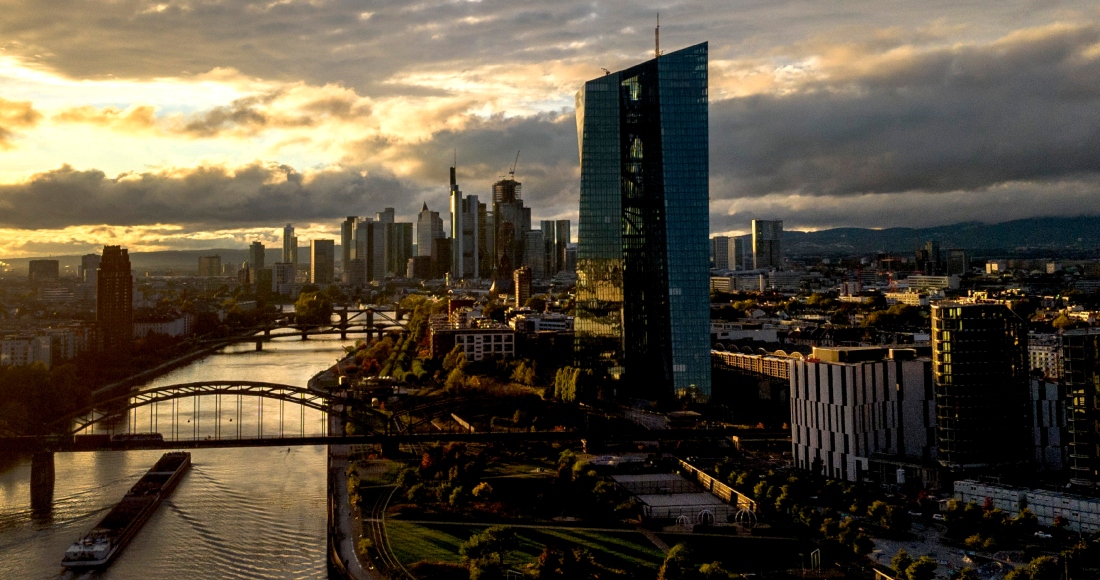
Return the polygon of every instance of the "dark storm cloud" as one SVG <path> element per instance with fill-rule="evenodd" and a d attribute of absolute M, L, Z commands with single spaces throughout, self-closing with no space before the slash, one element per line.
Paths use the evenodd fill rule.
<path fill-rule="evenodd" d="M 403 208 L 414 205 L 412 191 L 391 176 L 369 174 L 365 176 L 356 171 L 332 169 L 305 175 L 285 165 L 255 163 L 229 171 L 222 167 L 201 167 L 164 173 L 133 173 L 111 178 L 98 171 L 79 171 L 67 166 L 35 176 L 24 184 L 0 185 L 0 226 L 26 229 L 59 228 L 75 225 L 93 225 L 202 224 L 211 228 L 272 224 L 290 220 L 327 220 L 336 216 L 390 206 Z"/>
<path fill-rule="evenodd" d="M 778 192 L 830 196 L 914 191 L 927 192 L 963 192 L 1010 182 L 1056 181 L 1100 172 L 1100 93 L 1100 31 L 1091 27 L 1052 27 L 1012 36 L 991 44 L 939 49 L 919 54 L 865 54 L 870 70 L 848 71 L 841 67 L 825 80 L 809 82 L 790 95 L 759 95 L 712 103 L 712 172 L 722 186 L 713 191 L 714 198 L 749 197 Z"/>

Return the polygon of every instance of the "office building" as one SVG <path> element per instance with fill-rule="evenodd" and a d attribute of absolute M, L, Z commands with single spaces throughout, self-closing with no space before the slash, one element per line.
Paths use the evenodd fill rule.
<path fill-rule="evenodd" d="M 381 280 L 385 277 L 380 267 L 376 269 L 374 265 L 382 263 L 376 258 L 376 251 L 380 255 L 384 246 L 383 235 L 383 228 L 374 223 L 373 218 L 365 217 L 359 219 L 357 223 L 354 238 L 354 245 L 355 249 L 353 262 L 359 261 L 359 265 L 352 265 L 353 271 L 348 279 L 351 284 L 361 286 L 367 285 L 374 280 Z"/>
<path fill-rule="evenodd" d="M 525 233 L 525 245 L 523 266 L 529 269 L 534 279 L 542 279 L 546 277 L 547 268 L 546 266 L 547 260 L 546 247 L 542 230 L 530 230 Z"/>
<path fill-rule="evenodd" d="M 32 285 L 44 283 L 53 283 L 59 281 L 59 261 L 50 259 L 29 260 L 29 281 Z"/>
<path fill-rule="evenodd" d="M 1093 486 L 1100 484 L 1100 396 L 1100 327 L 1066 331 L 1062 336 L 1062 351 L 1063 381 L 1070 403 L 1068 411 L 1069 463 L 1071 482 L 1078 485 Z"/>
<path fill-rule="evenodd" d="M 441 279 L 445 277 L 451 272 L 452 260 L 452 240 L 449 238 L 437 238 L 432 240 L 431 259 L 431 265 L 432 277 Z"/>
<path fill-rule="evenodd" d="M 783 230 L 783 220 L 752 220 L 752 239 L 753 269 L 781 269 L 783 256 L 781 243 Z"/>
<path fill-rule="evenodd" d="M 565 269 L 566 259 L 566 249 L 570 242 L 571 228 L 570 220 L 541 220 L 541 229 L 545 246 L 546 262 L 546 274 L 549 278 Z"/>
<path fill-rule="evenodd" d="M 454 280 L 479 277 L 481 270 L 480 262 L 484 237 L 481 230 L 485 225 L 485 220 L 481 213 L 484 206 L 480 204 L 477 196 L 463 196 L 456 181 L 456 168 L 452 166 L 450 170 L 450 198 L 452 254 L 452 266 L 450 272 Z"/>
<path fill-rule="evenodd" d="M 717 236 L 711 239 L 711 245 L 712 267 L 721 270 L 736 270 L 745 269 L 743 262 L 743 250 L 744 242 L 739 238 L 723 236 Z"/>
<path fill-rule="evenodd" d="M 753 259 L 751 249 L 751 236 L 741 236 L 733 238 L 733 259 L 736 261 L 732 263 L 730 269 L 739 270 L 753 270 Z"/>
<path fill-rule="evenodd" d="M 939 243 L 934 241 L 927 241 L 923 248 L 919 248 L 916 252 L 916 268 L 918 272 L 926 276 L 936 276 L 944 274 L 944 266 L 940 249 Z"/>
<path fill-rule="evenodd" d="M 272 289 L 277 293 L 283 295 L 290 295 L 294 293 L 296 287 L 296 270 L 294 264 L 281 262 L 277 262 L 272 269 Z"/>
<path fill-rule="evenodd" d="M 1025 323 L 1002 303 L 940 303 L 932 306 L 933 373 L 936 391 L 939 460 L 942 465 L 956 471 L 1002 467 L 1028 461 L 1031 457 L 1029 446 L 1029 375 Z"/>
<path fill-rule="evenodd" d="M 101 259 L 99 255 L 95 254 L 88 254 L 81 257 L 81 263 L 79 267 L 78 276 L 81 282 L 87 283 L 93 287 L 96 285 L 96 278 Z"/>
<path fill-rule="evenodd" d="M 314 284 L 330 284 L 334 283 L 335 253 L 334 240 L 328 239 L 310 240 L 310 281 Z"/>
<path fill-rule="evenodd" d="M 412 241 L 413 237 L 413 224 L 402 222 L 383 222 L 384 240 L 383 257 L 386 275 L 400 278 L 406 275 L 408 260 L 413 257 Z"/>
<path fill-rule="evenodd" d="M 421 212 L 418 214 L 416 227 L 417 253 L 418 256 L 432 256 L 432 240 L 444 238 L 444 231 L 443 222 L 438 212 L 430 211 L 424 202 Z"/>
<path fill-rule="evenodd" d="M 624 379 L 630 390 L 618 393 L 623 396 L 666 398 L 693 388 L 706 397 L 710 393 L 708 241 L 709 237 L 707 43 L 702 43 L 587 82 L 575 97 L 581 162 L 580 218 L 577 269 L 575 330 L 578 364 L 605 370 L 610 377 Z"/>
<path fill-rule="evenodd" d="M 829 348 L 815 347 L 810 359 L 791 359 L 790 383 L 792 443 L 796 467 L 817 472 L 828 477 L 856 482 L 866 479 L 872 456 L 882 454 L 905 459 L 915 463 L 929 462 L 934 458 L 936 418 L 930 359 L 918 358 L 914 350 L 896 350 L 873 347 Z"/>
<path fill-rule="evenodd" d="M 295 229 L 292 224 L 288 224 L 284 227 L 283 234 L 283 240 L 282 263 L 287 263 L 292 264 L 296 273 L 298 267 L 298 239 L 295 233 Z"/>
<path fill-rule="evenodd" d="M 248 265 L 250 272 L 250 278 L 253 283 L 258 283 L 258 271 L 265 269 L 266 253 L 266 249 L 263 243 L 259 241 L 254 241 L 249 245 L 248 261 Z"/>
<path fill-rule="evenodd" d="M 358 217 L 354 216 L 347 216 L 345 220 L 341 224 L 341 265 L 342 281 L 345 283 L 351 283 L 350 270 L 350 262 L 355 256 L 355 238 L 358 222 Z"/>
<path fill-rule="evenodd" d="M 107 353 L 124 355 L 129 353 L 133 334 L 133 282 L 131 274 L 131 266 L 127 250 L 117 246 L 104 246 L 99 269 L 97 273 L 96 314 L 96 323 L 100 348 Z"/>
<path fill-rule="evenodd" d="M 513 270 L 515 299 L 517 307 L 522 307 L 526 305 L 527 300 L 531 298 L 531 291 L 532 274 L 531 270 L 525 267 L 521 267 Z"/>
<path fill-rule="evenodd" d="M 961 276 L 970 272 L 970 265 L 969 256 L 966 250 L 953 249 L 947 251 L 946 266 L 946 274 L 950 276 Z"/>
<path fill-rule="evenodd" d="M 198 277 L 214 277 L 221 276 L 223 272 L 222 264 L 220 255 L 198 257 Z"/>
<path fill-rule="evenodd" d="M 493 186 L 493 238 L 491 244 L 495 254 L 494 269 L 497 276 L 508 281 L 512 278 L 512 270 L 525 264 L 526 232 L 531 231 L 531 209 L 524 206 L 521 196 L 522 186 L 520 182 L 510 178 L 496 182 Z"/>

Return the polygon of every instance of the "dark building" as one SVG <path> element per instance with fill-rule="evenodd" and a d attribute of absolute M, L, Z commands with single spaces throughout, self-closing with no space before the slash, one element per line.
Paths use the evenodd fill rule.
<path fill-rule="evenodd" d="M 406 277 L 415 280 L 422 280 L 431 278 L 431 257 L 426 255 L 411 256 L 407 261 L 407 268 Z"/>
<path fill-rule="evenodd" d="M 566 268 L 566 250 L 570 240 L 571 233 L 570 220 L 541 220 L 541 227 L 546 256 L 546 275 L 551 277 Z"/>
<path fill-rule="evenodd" d="M 1078 485 L 1097 485 L 1100 481 L 1100 399 L 1097 395 L 1100 384 L 1100 327 L 1067 331 L 1062 336 L 1062 349 L 1064 370 L 1063 381 L 1069 401 L 1068 418 L 1069 450 L 1069 465 L 1071 482 Z"/>
<path fill-rule="evenodd" d="M 198 262 L 198 277 L 217 277 L 222 275 L 222 265 L 220 255 L 215 255 L 211 256 L 207 256 L 199 257 Z"/>
<path fill-rule="evenodd" d="M 521 196 L 522 186 L 520 182 L 510 178 L 496 182 L 493 186 L 493 234 L 492 247 L 495 254 L 494 268 L 498 278 L 510 280 L 514 269 L 518 268 L 525 263 L 526 234 L 531 228 L 531 209 L 524 206 Z"/>
<path fill-rule="evenodd" d="M 525 267 L 514 269 L 514 288 L 516 303 L 516 307 L 523 307 L 531 297 L 531 292 L 532 274 L 531 270 Z"/>
<path fill-rule="evenodd" d="M 59 281 L 59 261 L 50 259 L 42 259 L 38 260 L 29 260 L 29 282 L 33 285 L 44 283 L 50 283 Z"/>
<path fill-rule="evenodd" d="M 923 248 L 918 248 L 916 252 L 916 268 L 921 274 L 928 275 L 941 275 L 944 271 L 944 265 L 941 258 L 941 253 L 939 243 L 934 241 L 928 241 Z"/>
<path fill-rule="evenodd" d="M 444 278 L 447 274 L 451 272 L 452 258 L 452 240 L 449 238 L 436 238 L 431 241 L 432 246 L 431 251 L 432 278 Z"/>
<path fill-rule="evenodd" d="M 131 276 L 131 267 L 127 250 L 117 246 L 104 246 L 97 277 L 96 308 L 96 322 L 101 350 L 110 354 L 125 354 L 129 352 L 133 335 L 133 311 L 132 302 L 133 282 Z"/>
<path fill-rule="evenodd" d="M 965 250 L 957 249 L 947 250 L 946 267 L 946 275 L 963 275 L 969 272 L 970 268 L 969 256 Z"/>
<path fill-rule="evenodd" d="M 1032 457 L 1031 447 L 1029 373 L 1025 323 L 1002 303 L 972 304 L 942 303 L 932 306 L 933 375 L 935 384 L 938 427 L 938 458 L 941 464 L 953 470 L 963 471 L 1018 464 Z"/>
<path fill-rule="evenodd" d="M 578 364 L 601 367 L 627 385 L 620 395 L 661 398 L 692 388 L 709 397 L 711 381 L 709 347 L 709 236 L 707 44 L 702 43 L 587 82 L 577 96 L 578 129 L 580 133 L 581 177 L 577 294 L 575 327 Z"/>
<path fill-rule="evenodd" d="M 752 238 L 753 268 L 758 269 L 781 269 L 783 265 L 782 241 L 783 225 L 782 220 L 752 220 Z"/>
<path fill-rule="evenodd" d="M 266 249 L 263 243 L 259 241 L 255 241 L 250 244 L 248 255 L 248 265 L 250 272 L 250 278 L 253 283 L 258 283 L 258 271 L 265 268 Z"/>

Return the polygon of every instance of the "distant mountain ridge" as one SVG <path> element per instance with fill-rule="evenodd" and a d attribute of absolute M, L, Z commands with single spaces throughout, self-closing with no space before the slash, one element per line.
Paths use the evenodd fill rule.
<path fill-rule="evenodd" d="M 977 222 L 964 222 L 950 225 L 925 228 L 893 228 L 879 229 L 857 228 L 838 228 L 812 232 L 784 231 L 784 252 L 792 254 L 859 254 L 880 251 L 909 254 L 928 241 L 937 241 L 942 249 L 955 248 L 989 253 L 1023 248 L 1054 250 L 1086 250 L 1100 248 L 1100 216 L 1028 218 L 993 224 Z"/>

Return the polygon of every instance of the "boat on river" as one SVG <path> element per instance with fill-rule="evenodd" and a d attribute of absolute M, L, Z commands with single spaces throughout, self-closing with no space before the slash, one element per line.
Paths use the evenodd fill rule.
<path fill-rule="evenodd" d="M 132 487 L 118 504 L 87 534 L 78 540 L 65 552 L 61 564 L 67 568 L 86 569 L 105 567 L 115 558 L 156 510 L 160 503 L 176 486 L 191 464 L 191 454 L 187 452 L 170 452 L 164 454 L 152 468 Z"/>

